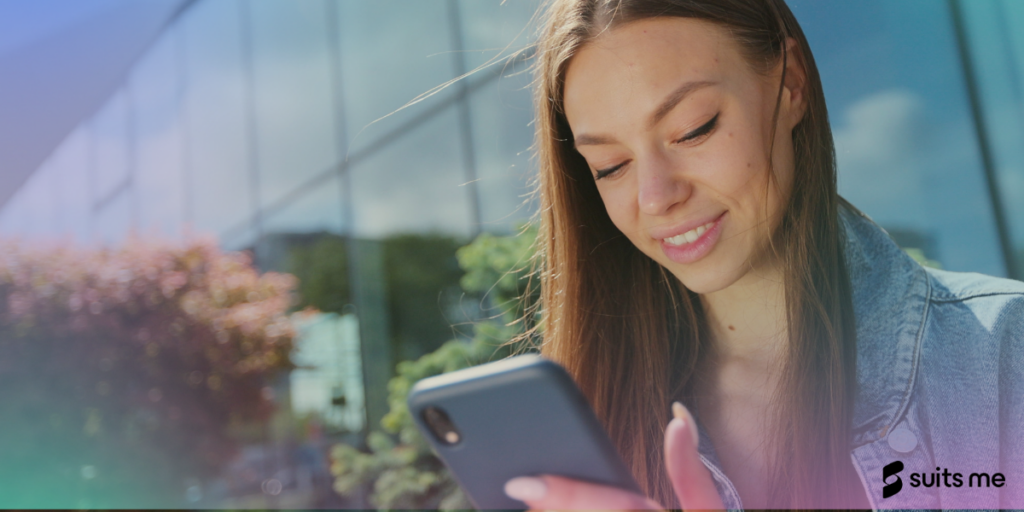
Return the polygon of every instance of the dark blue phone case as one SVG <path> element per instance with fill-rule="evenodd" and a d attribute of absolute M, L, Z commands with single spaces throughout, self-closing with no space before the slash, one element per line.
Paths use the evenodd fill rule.
<path fill-rule="evenodd" d="M 513 477 L 546 474 L 559 475 L 621 488 L 640 493 L 637 485 L 582 394 L 562 366 L 536 355 L 523 355 L 422 380 L 413 387 L 408 398 L 409 409 L 419 428 L 477 507 L 487 509 L 523 509 L 523 503 L 509 498 L 504 494 L 504 484 Z M 429 429 L 423 417 L 423 411 L 430 406 L 443 408 L 462 436 L 454 446 L 440 442 Z"/>

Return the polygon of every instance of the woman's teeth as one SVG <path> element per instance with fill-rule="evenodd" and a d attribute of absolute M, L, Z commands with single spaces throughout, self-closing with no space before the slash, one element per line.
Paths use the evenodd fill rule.
<path fill-rule="evenodd" d="M 677 246 L 687 243 L 692 243 L 698 239 L 704 232 L 712 227 L 715 221 L 713 221 L 684 233 L 673 237 L 664 239 L 664 241 L 670 245 Z"/>

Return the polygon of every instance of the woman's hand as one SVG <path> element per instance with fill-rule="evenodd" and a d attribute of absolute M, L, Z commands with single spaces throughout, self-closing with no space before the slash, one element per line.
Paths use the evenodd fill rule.
<path fill-rule="evenodd" d="M 510 480 L 505 487 L 506 494 L 525 503 L 533 510 L 624 509 L 664 509 L 661 505 L 643 496 L 619 489 L 551 475 L 543 475 L 538 477 L 520 477 Z M 701 462 L 697 448 L 697 429 L 692 417 L 681 404 L 675 403 L 673 407 L 674 418 L 665 429 L 665 450 L 666 468 L 681 507 L 685 509 L 720 510 L 724 508 L 707 468 Z"/>

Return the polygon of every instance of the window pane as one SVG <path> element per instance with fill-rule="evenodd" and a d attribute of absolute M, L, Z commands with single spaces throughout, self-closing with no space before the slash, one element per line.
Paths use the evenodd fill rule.
<path fill-rule="evenodd" d="M 243 72 L 239 7 L 238 1 L 199 2 L 187 14 L 182 22 L 186 40 L 185 50 L 187 59 L 185 100 L 188 159 L 186 163 L 190 176 L 194 209 L 192 216 L 198 232 L 220 234 L 249 220 L 253 214 L 249 179 L 249 165 L 245 135 L 245 76 Z"/>
<path fill-rule="evenodd" d="M 469 188 L 461 186 L 466 180 L 460 163 L 456 111 L 449 109 L 409 134 L 393 142 L 387 149 L 353 165 L 350 170 L 355 221 L 355 231 L 359 237 L 378 238 L 397 233 L 436 232 L 469 236 L 471 223 L 468 202 Z"/>
<path fill-rule="evenodd" d="M 17 238 L 21 236 L 24 225 L 24 210 L 21 206 L 22 200 L 22 195 L 20 192 L 14 194 L 4 205 L 2 211 L 0 211 L 0 237 L 7 239 Z"/>
<path fill-rule="evenodd" d="M 234 251 L 253 251 L 259 237 L 259 232 L 249 224 L 239 226 L 235 229 L 231 229 L 224 232 L 219 239 L 220 246 L 227 250 Z"/>
<path fill-rule="evenodd" d="M 86 242 L 90 240 L 90 220 L 92 208 L 89 192 L 90 188 L 89 177 L 89 147 L 88 132 L 80 126 L 57 149 L 51 159 L 51 169 L 54 174 L 53 193 L 57 207 L 57 233 L 63 237 L 70 237 L 79 242 Z"/>
<path fill-rule="evenodd" d="M 134 71 L 129 83 L 133 102 L 138 164 L 134 182 L 139 199 L 139 231 L 144 235 L 179 236 L 184 222 L 184 178 L 182 174 L 181 101 L 182 81 L 176 53 L 177 31 L 167 31 L 150 50 Z"/>
<path fill-rule="evenodd" d="M 1004 0 L 983 0 L 957 3 L 963 11 L 973 68 L 979 88 L 979 95 L 1000 193 L 1010 236 L 1016 257 L 1017 279 L 1024 278 L 1024 181 L 1024 37 L 1019 29 L 1024 23 L 1024 3 Z"/>
<path fill-rule="evenodd" d="M 526 64 L 519 64 L 503 76 L 493 81 L 472 95 L 470 100 L 474 144 L 478 178 L 476 185 L 480 194 L 481 214 L 484 231 L 508 232 L 531 215 L 536 205 L 527 203 L 528 182 L 535 173 L 531 159 L 532 129 L 531 123 L 533 116 L 529 82 L 531 78 L 529 73 L 514 74 Z"/>
<path fill-rule="evenodd" d="M 454 69 L 446 3 L 439 1 L 405 0 L 378 0 L 370 2 L 340 2 L 336 4 L 339 18 L 345 116 L 350 149 L 353 153 L 377 140 L 384 134 L 452 94 L 454 89 L 450 88 L 414 107 L 397 113 L 371 126 L 371 122 L 392 113 L 415 97 L 454 78 Z"/>
<path fill-rule="evenodd" d="M 35 240 L 52 239 L 56 233 L 56 205 L 51 168 L 48 160 L 41 168 L 31 175 L 18 194 L 22 198 L 19 206 L 23 213 L 20 222 L 20 233 L 27 239 Z"/>
<path fill-rule="evenodd" d="M 533 26 L 528 23 L 541 4 L 538 0 L 459 0 L 458 5 L 460 10 L 464 52 L 467 71 L 472 70 L 493 58 L 510 54 L 532 43 L 534 34 Z"/>
<path fill-rule="evenodd" d="M 327 25 L 324 2 L 317 0 L 263 0 L 249 3 L 253 40 L 254 85 L 260 180 L 261 206 L 267 207 L 293 191 L 313 177 L 326 171 L 336 163 L 334 124 Z"/>
<path fill-rule="evenodd" d="M 131 218 L 131 203 L 130 190 L 126 189 L 105 203 L 104 207 L 96 212 L 95 223 L 95 239 L 100 243 L 110 246 L 114 246 L 122 242 L 130 232 L 132 227 Z"/>
<path fill-rule="evenodd" d="M 358 320 L 354 314 L 319 313 L 303 318 L 298 326 L 302 334 L 291 359 L 299 367 L 289 374 L 292 412 L 298 417 L 311 416 L 320 418 L 328 429 L 352 432 L 362 431 L 365 417 L 361 358 L 360 353 Z"/>
<path fill-rule="evenodd" d="M 824 82 L 837 148 L 840 193 L 886 228 L 902 246 L 923 250 L 924 256 L 951 270 L 970 270 L 1003 276 L 1004 270 L 966 95 L 949 11 L 945 3 L 916 0 L 893 2 L 874 0 L 854 3 L 793 0 L 790 4 L 808 36 Z"/>
<path fill-rule="evenodd" d="M 341 195 L 338 176 L 332 176 L 327 179 L 318 182 L 300 195 L 291 198 L 279 208 L 266 212 L 264 219 L 264 231 L 268 233 L 301 233 L 324 232 L 343 233 Z"/>
<path fill-rule="evenodd" d="M 322 238 L 329 237 L 333 240 L 339 240 L 342 229 L 341 195 L 337 176 L 333 176 L 328 179 L 317 183 L 301 194 L 291 198 L 280 207 L 263 213 L 264 236 L 256 251 L 260 267 L 265 270 L 273 270 L 301 274 L 304 270 L 293 265 L 292 253 L 295 248 L 313 245 Z M 327 309 L 317 306 L 319 310 L 341 312 L 341 308 Z M 342 261 L 346 255 L 342 254 L 338 256 Z"/>
<path fill-rule="evenodd" d="M 131 163 L 129 159 L 130 149 L 128 145 L 129 137 L 128 119 L 129 109 L 127 97 L 122 89 L 114 95 L 93 119 L 90 125 L 95 146 L 96 168 L 96 179 L 95 200 L 98 204 L 108 200 L 127 184 Z"/>

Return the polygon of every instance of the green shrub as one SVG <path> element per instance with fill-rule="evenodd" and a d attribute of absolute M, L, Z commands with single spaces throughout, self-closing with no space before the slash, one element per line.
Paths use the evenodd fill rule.
<path fill-rule="evenodd" d="M 398 363 L 396 376 L 389 383 L 389 412 L 381 421 L 381 430 L 371 432 L 367 439 L 368 451 L 361 451 L 349 445 L 338 445 L 332 451 L 332 471 L 336 477 L 335 489 L 343 495 L 368 494 L 372 505 L 383 509 L 415 508 L 466 509 L 471 505 L 416 428 L 406 404 L 407 395 L 414 383 L 421 379 L 498 359 L 529 348 L 520 344 L 513 346 L 510 342 L 531 326 L 518 321 L 523 316 L 524 304 L 537 297 L 524 297 L 532 291 L 527 285 L 535 232 L 527 229 L 518 236 L 504 237 L 482 234 L 471 244 L 457 251 L 459 264 L 465 272 L 460 284 L 467 293 L 492 306 L 484 309 L 493 316 L 473 325 L 473 339 L 449 341 L 436 350 L 415 360 Z"/>

